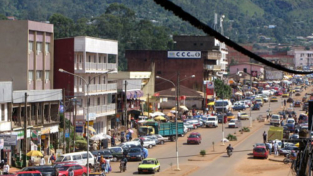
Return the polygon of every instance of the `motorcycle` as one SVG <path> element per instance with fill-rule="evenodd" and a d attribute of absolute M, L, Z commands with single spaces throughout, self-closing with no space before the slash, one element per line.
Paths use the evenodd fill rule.
<path fill-rule="evenodd" d="M 120 171 L 121 173 L 126 171 L 126 168 L 125 163 L 126 162 L 122 161 L 120 163 Z"/>
<path fill-rule="evenodd" d="M 230 157 L 232 154 L 232 150 L 231 149 L 227 149 L 227 155 Z"/>

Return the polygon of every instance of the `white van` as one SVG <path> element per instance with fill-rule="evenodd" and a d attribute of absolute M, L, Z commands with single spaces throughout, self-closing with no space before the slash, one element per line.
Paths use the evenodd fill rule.
<path fill-rule="evenodd" d="M 232 111 L 232 104 L 230 100 L 226 99 L 224 100 L 216 100 L 214 106 L 216 112 L 226 112 L 224 113 L 228 112 L 229 111 L 227 110 Z"/>
<path fill-rule="evenodd" d="M 69 153 L 63 154 L 59 156 L 57 156 L 56 162 L 65 162 L 74 161 L 78 164 L 82 166 L 87 166 L 87 151 L 83 152 L 81 152 Z M 89 154 L 89 166 L 94 166 L 95 162 L 95 158 L 93 154 L 90 151 Z"/>

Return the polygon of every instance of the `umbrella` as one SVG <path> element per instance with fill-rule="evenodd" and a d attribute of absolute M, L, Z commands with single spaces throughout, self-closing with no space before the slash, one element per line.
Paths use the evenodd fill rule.
<path fill-rule="evenodd" d="M 111 139 L 111 136 L 106 134 L 104 134 L 101 136 L 105 139 Z"/>
<path fill-rule="evenodd" d="M 25 155 L 30 156 L 36 157 L 35 156 L 37 157 L 40 156 L 43 156 L 41 152 L 40 151 L 32 150 Z"/>
<path fill-rule="evenodd" d="M 143 112 L 144 117 L 145 116 L 148 116 L 149 113 L 147 112 Z"/>
<path fill-rule="evenodd" d="M 96 130 L 91 126 L 88 126 L 89 131 L 94 132 L 95 134 Z M 86 126 L 86 128 L 87 128 L 87 127 Z"/>
<path fill-rule="evenodd" d="M 180 106 L 180 109 L 182 109 L 186 111 L 188 111 L 188 108 L 185 106 Z"/>
<path fill-rule="evenodd" d="M 158 116 L 153 119 L 157 120 L 166 120 L 166 118 L 162 116 Z"/>
<path fill-rule="evenodd" d="M 90 138 L 92 140 L 96 140 L 94 141 L 99 140 L 105 139 L 103 135 L 103 134 L 100 133 L 100 134 L 95 135 Z"/>
<path fill-rule="evenodd" d="M 153 113 L 155 117 L 156 116 L 164 116 L 165 114 L 161 112 L 158 111 Z"/>
<path fill-rule="evenodd" d="M 134 133 L 132 129 L 127 130 L 131 133 Z"/>
<path fill-rule="evenodd" d="M 215 102 L 210 102 L 206 105 L 210 106 L 214 106 L 215 104 Z"/>
<path fill-rule="evenodd" d="M 176 116 L 172 113 L 170 112 L 166 114 L 168 115 L 166 116 L 172 117 Z"/>
<path fill-rule="evenodd" d="M 244 93 L 246 94 L 254 94 L 252 92 L 248 91 L 246 92 Z"/>

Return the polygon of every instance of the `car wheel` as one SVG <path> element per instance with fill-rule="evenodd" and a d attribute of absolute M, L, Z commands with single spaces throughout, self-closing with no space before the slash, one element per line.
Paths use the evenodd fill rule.
<path fill-rule="evenodd" d="M 141 174 L 140 170 L 139 172 L 138 170 L 138 174 Z"/>
<path fill-rule="evenodd" d="M 160 141 L 160 144 L 163 145 L 164 143 L 164 141 Z"/>
<path fill-rule="evenodd" d="M 151 149 L 152 147 L 152 145 L 148 145 L 148 148 Z"/>

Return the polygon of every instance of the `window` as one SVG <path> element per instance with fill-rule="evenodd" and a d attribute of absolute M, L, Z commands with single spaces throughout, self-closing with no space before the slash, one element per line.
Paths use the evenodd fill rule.
<path fill-rule="evenodd" d="M 42 78 L 42 71 L 36 71 L 36 80 L 41 80 Z"/>
<path fill-rule="evenodd" d="M 99 56 L 99 63 L 101 63 L 101 56 Z"/>
<path fill-rule="evenodd" d="M 305 55 L 302 53 L 301 52 L 300 57 L 303 57 Z"/>
<path fill-rule="evenodd" d="M 72 158 L 73 156 L 73 160 L 81 160 L 82 158 L 82 156 L 80 155 L 73 155 Z"/>
<path fill-rule="evenodd" d="M 5 104 L 2 104 L 1 107 L 1 121 L 5 121 Z"/>
<path fill-rule="evenodd" d="M 99 76 L 98 81 L 99 79 L 98 84 L 101 84 L 101 76 Z"/>
<path fill-rule="evenodd" d="M 42 51 L 42 43 L 41 42 L 37 42 L 36 48 L 37 54 L 41 53 Z"/>
<path fill-rule="evenodd" d="M 303 58 L 300 58 L 300 60 L 303 60 Z"/>
<path fill-rule="evenodd" d="M 89 62 L 91 62 L 91 56 L 89 54 Z"/>
<path fill-rule="evenodd" d="M 45 80 L 48 81 L 50 80 L 50 71 L 45 71 Z"/>
<path fill-rule="evenodd" d="M 303 65 L 301 62 L 300 65 Z"/>
<path fill-rule="evenodd" d="M 50 48 L 50 44 L 48 43 L 46 43 L 45 46 L 45 52 L 46 54 L 49 53 Z"/>
<path fill-rule="evenodd" d="M 74 168 L 74 170 L 78 170 L 82 169 L 82 167 L 78 165 L 75 165 Z"/>
<path fill-rule="evenodd" d="M 243 72 L 247 73 L 247 68 L 245 68 L 244 67 Z"/>
<path fill-rule="evenodd" d="M 97 104 L 100 105 L 100 97 L 98 97 L 97 100 Z"/>
<path fill-rule="evenodd" d="M 29 82 L 33 81 L 33 71 L 29 71 L 28 76 Z"/>
<path fill-rule="evenodd" d="M 94 63 L 96 63 L 96 55 L 94 55 Z"/>
<path fill-rule="evenodd" d="M 80 63 L 82 63 L 82 55 L 80 55 Z"/>
<path fill-rule="evenodd" d="M 33 50 L 33 42 L 31 41 L 29 41 L 29 45 L 28 46 L 29 52 L 32 52 Z"/>
<path fill-rule="evenodd" d="M 105 84 L 105 76 L 103 76 L 103 84 Z"/>

